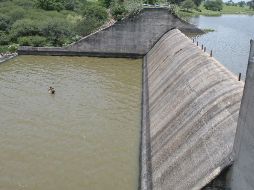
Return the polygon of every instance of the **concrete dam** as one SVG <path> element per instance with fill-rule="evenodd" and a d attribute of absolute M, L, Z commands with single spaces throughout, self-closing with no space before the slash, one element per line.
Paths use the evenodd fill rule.
<path fill-rule="evenodd" d="M 144 109 L 143 142 L 146 146 L 142 153 L 146 164 L 143 165 L 143 176 L 150 178 L 142 184 L 145 189 L 172 189 L 176 190 L 193 189 L 200 189 L 205 186 L 220 173 L 223 169 L 232 164 L 233 159 L 232 154 L 233 145 L 243 88 L 243 83 L 238 81 L 237 78 L 207 53 L 205 53 L 188 38 L 178 30 L 174 29 L 165 34 L 148 53 L 144 58 L 144 97 Z"/>
<path fill-rule="evenodd" d="M 143 58 L 142 118 L 140 165 L 140 190 L 158 190 L 219 189 L 227 187 L 227 181 L 220 177 L 234 162 L 233 149 L 236 130 L 244 84 L 234 75 L 208 54 L 198 47 L 186 36 L 182 33 L 201 32 L 201 30 L 192 25 L 185 22 L 173 15 L 166 8 L 148 8 L 142 10 L 139 15 L 132 18 L 127 18 L 107 28 L 90 35 L 71 45 L 63 48 L 21 47 L 18 52 L 22 55 L 55 55 L 119 57 Z"/>

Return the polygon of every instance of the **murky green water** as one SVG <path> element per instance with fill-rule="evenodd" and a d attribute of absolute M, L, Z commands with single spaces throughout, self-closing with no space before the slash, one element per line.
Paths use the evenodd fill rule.
<path fill-rule="evenodd" d="M 140 128 L 141 90 L 141 60 L 119 59 L 85 58 L 77 57 L 47 57 L 21 56 L 6 63 L 0 64 L 0 189 L 9 190 L 18 189 L 35 190 L 129 190 L 137 189 L 138 183 L 138 165 Z M 55 87 L 56 95 L 49 95 L 48 90 L 49 85 Z"/>

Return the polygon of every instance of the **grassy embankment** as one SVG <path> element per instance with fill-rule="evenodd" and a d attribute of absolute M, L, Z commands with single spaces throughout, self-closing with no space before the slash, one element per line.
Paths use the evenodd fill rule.
<path fill-rule="evenodd" d="M 201 10 L 193 10 L 187 11 L 182 9 L 178 7 L 176 11 L 179 17 L 180 16 L 182 18 L 186 18 L 200 15 L 209 16 L 219 16 L 223 14 L 249 14 L 254 15 L 254 10 L 249 9 L 249 7 L 245 6 L 246 7 L 233 6 L 229 6 L 224 4 L 223 7 L 224 8 L 220 11 L 216 11 L 206 10 L 202 4 L 199 8 Z"/>

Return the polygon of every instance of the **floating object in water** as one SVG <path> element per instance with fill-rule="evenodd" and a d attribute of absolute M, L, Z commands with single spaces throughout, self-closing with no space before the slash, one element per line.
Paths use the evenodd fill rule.
<path fill-rule="evenodd" d="M 49 93 L 51 94 L 55 94 L 55 89 L 54 88 L 50 86 L 48 90 Z"/>

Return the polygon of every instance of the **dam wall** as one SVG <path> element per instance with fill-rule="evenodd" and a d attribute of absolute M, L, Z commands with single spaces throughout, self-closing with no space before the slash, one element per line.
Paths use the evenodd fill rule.
<path fill-rule="evenodd" d="M 254 124 L 253 126 L 254 120 L 253 114 L 254 112 L 254 42 L 252 39 L 250 45 L 251 46 L 250 51 L 249 61 L 247 71 L 243 96 L 239 116 L 237 130 L 234 147 L 235 162 L 234 162 L 232 174 L 232 190 L 237 190 L 241 189 L 248 190 L 254 190 L 254 170 L 253 166 L 254 160 Z"/>
<path fill-rule="evenodd" d="M 177 28 L 184 32 L 193 33 L 191 32 L 201 33 L 201 30 L 171 14 L 167 8 L 144 8 L 139 14 L 129 17 L 117 22 L 111 26 L 87 36 L 75 43 L 63 48 L 57 47 L 49 48 L 51 47 L 20 47 L 18 51 L 19 55 L 73 55 L 82 56 L 80 55 L 89 56 L 116 57 L 143 57 L 153 46 L 160 38 L 165 33 L 173 28 Z"/>
<path fill-rule="evenodd" d="M 224 169 L 228 167 L 232 164 L 233 160 L 232 152 L 243 88 L 243 82 L 237 80 L 237 77 L 229 71 L 208 54 L 204 52 L 182 33 L 177 28 L 165 33 L 144 58 L 143 77 L 143 103 L 142 144 L 143 148 L 141 154 L 141 190 L 170 190 L 202 189 L 221 173 Z"/>

